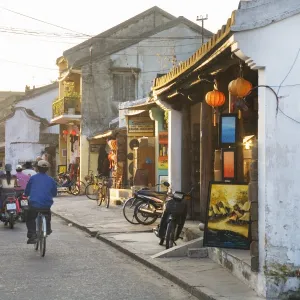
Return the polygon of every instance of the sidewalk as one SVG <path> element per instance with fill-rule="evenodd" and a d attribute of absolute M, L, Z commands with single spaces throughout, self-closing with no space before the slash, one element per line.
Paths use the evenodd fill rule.
<path fill-rule="evenodd" d="M 152 231 L 156 224 L 148 226 L 138 225 L 132 225 L 127 222 L 123 216 L 121 206 L 112 206 L 108 209 L 101 207 L 97 207 L 95 201 L 89 200 L 84 196 L 76 197 L 60 197 L 55 199 L 55 204 L 52 209 L 53 213 L 66 221 L 83 230 L 102 241 L 114 247 L 169 279 L 200 299 L 219 300 L 256 300 L 261 299 L 254 292 L 226 270 L 208 258 L 190 258 L 186 257 L 162 258 L 152 258 L 152 256 L 164 250 L 164 247 L 158 245 L 159 240 Z M 195 238 L 202 233 L 198 228 L 198 222 L 187 222 L 185 229 L 185 237 L 188 239 Z M 180 241 L 181 244 L 186 241 Z"/>

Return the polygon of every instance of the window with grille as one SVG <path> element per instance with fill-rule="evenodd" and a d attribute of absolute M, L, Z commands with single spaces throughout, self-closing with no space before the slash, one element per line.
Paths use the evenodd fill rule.
<path fill-rule="evenodd" d="M 120 102 L 131 101 L 135 100 L 136 80 L 134 75 L 130 72 L 126 73 L 120 74 L 113 74 L 113 82 L 114 96 L 113 101 Z"/>

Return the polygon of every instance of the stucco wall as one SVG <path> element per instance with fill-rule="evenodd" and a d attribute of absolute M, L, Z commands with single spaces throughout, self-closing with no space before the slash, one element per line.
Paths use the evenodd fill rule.
<path fill-rule="evenodd" d="M 118 116 L 118 106 L 119 102 L 114 101 L 113 96 L 113 68 L 137 68 L 141 70 L 136 76 L 137 85 L 136 90 L 136 99 L 147 97 L 151 90 L 152 82 L 158 73 L 166 73 L 173 65 L 173 60 L 175 56 L 177 63 L 186 59 L 199 48 L 200 43 L 200 39 L 190 39 L 187 37 L 191 37 L 199 36 L 199 34 L 184 24 L 179 25 L 161 32 L 143 41 L 111 55 L 101 60 L 91 60 L 91 64 L 85 65 L 82 69 L 82 115 L 83 119 L 82 130 L 83 134 L 90 136 L 106 128 L 111 119 Z M 182 36 L 182 40 L 177 38 Z M 173 39 L 169 37 L 178 37 Z"/>
<path fill-rule="evenodd" d="M 30 109 L 38 116 L 46 119 L 50 122 L 52 118 L 52 104 L 54 100 L 58 97 L 58 88 L 57 88 L 47 92 L 30 99 L 24 100 L 19 102 L 14 106 L 19 107 L 23 107 L 29 109 Z M 58 134 L 59 132 L 59 126 L 55 125 L 57 126 L 52 126 L 48 128 L 45 132 L 46 133 L 54 133 Z"/>
<path fill-rule="evenodd" d="M 94 54 L 103 54 L 107 53 L 110 49 L 120 43 L 125 43 L 129 41 L 123 38 L 133 37 L 138 37 L 142 34 L 151 31 L 161 25 L 170 21 L 170 18 L 165 17 L 158 13 L 153 13 L 143 17 L 128 25 L 123 25 L 123 27 L 118 30 L 113 34 L 102 35 L 93 39 L 92 42 L 90 41 L 83 43 L 64 52 L 64 56 L 68 57 L 69 66 L 71 66 L 77 61 L 89 55 L 90 47 L 92 44 Z"/>
<path fill-rule="evenodd" d="M 297 37 L 300 20 L 299 14 L 268 26 L 245 32 L 235 33 L 233 38 L 239 42 L 234 47 L 242 50 L 237 52 L 240 57 L 247 60 L 252 67 L 259 69 L 259 84 L 272 86 L 279 95 L 279 111 L 277 111 L 277 103 L 276 98 L 270 90 L 265 88 L 259 88 L 259 114 L 258 147 L 259 151 L 258 160 L 259 192 L 258 196 L 259 206 L 259 250 L 261 274 L 267 275 L 269 271 L 274 270 L 280 273 L 281 268 L 285 266 L 292 270 L 300 267 L 300 237 L 299 233 L 300 197 L 299 181 L 300 159 L 300 137 L 299 133 L 300 125 L 299 113 L 300 109 L 299 99 L 300 91 L 300 54 L 296 60 L 300 47 L 300 41 Z M 259 290 L 270 297 L 278 297 L 278 293 L 284 293 L 289 290 L 299 290 L 299 280 L 288 273 L 284 275 L 288 279 L 280 284 L 274 284 L 275 277 L 267 277 L 266 286 L 263 280 L 259 281 Z"/>
<path fill-rule="evenodd" d="M 15 167 L 19 160 L 32 160 L 41 154 L 41 150 L 44 149 L 45 145 L 38 144 L 39 138 L 40 126 L 40 122 L 29 118 L 25 112 L 21 110 L 16 110 L 14 116 L 6 121 L 5 141 L 5 162 L 10 163 Z"/>

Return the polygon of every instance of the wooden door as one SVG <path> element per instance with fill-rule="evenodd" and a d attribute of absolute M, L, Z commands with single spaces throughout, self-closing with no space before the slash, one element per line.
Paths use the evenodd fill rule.
<path fill-rule="evenodd" d="M 153 187 L 155 184 L 155 149 L 156 148 L 147 146 L 145 147 L 140 147 L 137 152 L 137 163 L 138 169 L 144 169 L 148 170 L 149 173 L 148 178 L 148 184 L 151 184 Z"/>

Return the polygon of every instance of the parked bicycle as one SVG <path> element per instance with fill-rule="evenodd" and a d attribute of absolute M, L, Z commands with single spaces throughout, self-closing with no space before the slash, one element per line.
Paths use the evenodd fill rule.
<path fill-rule="evenodd" d="M 92 170 L 90 170 L 88 175 L 86 175 L 84 179 L 85 179 L 86 183 L 86 185 L 93 184 L 95 180 L 95 176 Z"/>
<path fill-rule="evenodd" d="M 39 248 L 40 250 L 40 256 L 43 257 L 45 256 L 46 251 L 46 247 L 47 229 L 46 216 L 44 215 L 42 209 L 40 212 L 39 210 L 36 220 L 36 224 L 37 240 L 35 246 L 34 244 L 34 248 L 37 252 Z"/>
<path fill-rule="evenodd" d="M 110 188 L 111 184 L 110 183 L 110 178 L 105 176 L 100 176 L 99 181 L 99 195 L 97 201 L 97 205 L 100 206 L 101 206 L 102 203 L 104 203 L 106 208 L 109 208 L 110 202 Z"/>
<path fill-rule="evenodd" d="M 80 191 L 80 187 L 76 182 L 76 180 L 71 180 L 70 175 L 67 173 L 62 172 L 64 173 L 59 173 L 55 180 L 57 184 L 57 189 L 58 193 L 68 193 L 76 196 L 79 195 Z"/>
<path fill-rule="evenodd" d="M 91 183 L 86 186 L 86 190 L 85 193 L 88 198 L 92 200 L 96 200 L 97 201 L 97 205 L 99 206 L 104 202 L 106 207 L 108 208 L 110 204 L 110 192 L 111 180 L 112 178 L 106 176 L 102 176 L 101 174 L 99 175 L 95 175 L 93 181 L 93 183 Z"/>

